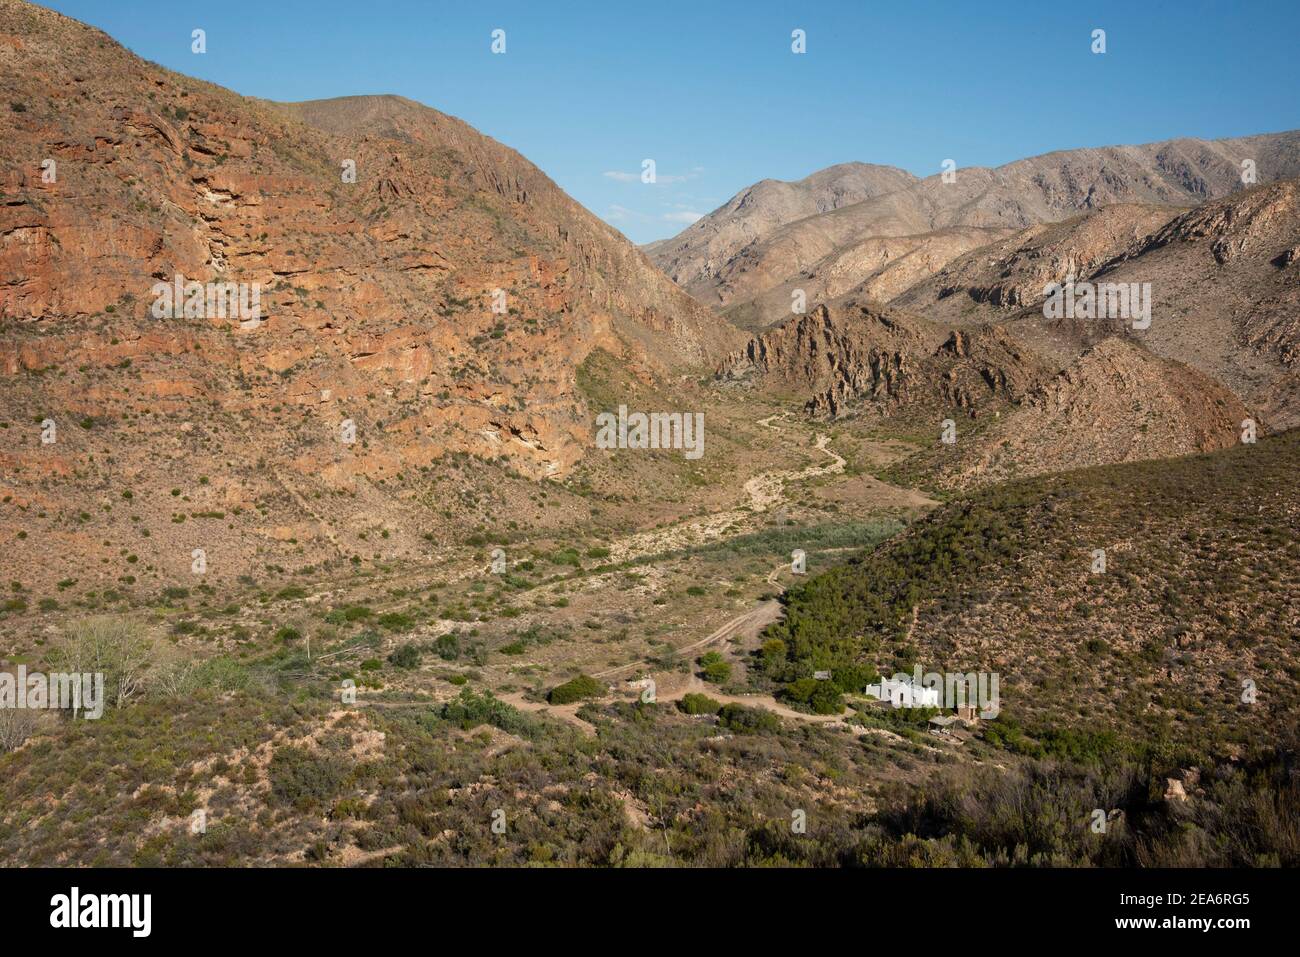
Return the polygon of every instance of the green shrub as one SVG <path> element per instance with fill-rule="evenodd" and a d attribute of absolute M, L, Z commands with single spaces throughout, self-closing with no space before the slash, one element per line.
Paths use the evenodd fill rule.
<path fill-rule="evenodd" d="M 300 747 L 288 746 L 277 749 L 268 766 L 271 799 L 273 803 L 292 806 L 302 811 L 334 798 L 341 790 L 349 772 L 340 759 L 333 755 L 319 755 Z"/>
<path fill-rule="evenodd" d="M 532 727 L 531 722 L 513 706 L 499 700 L 489 691 L 478 693 L 468 688 L 462 688 L 459 696 L 443 705 L 440 714 L 442 719 L 457 725 L 465 731 L 482 724 L 489 724 L 511 733 L 530 732 Z"/>
<path fill-rule="evenodd" d="M 720 703 L 704 694 L 696 693 L 687 693 L 677 703 L 679 710 L 690 715 L 700 715 L 705 714 L 716 715 L 722 707 Z"/>
<path fill-rule="evenodd" d="M 802 678 L 782 689 L 781 696 L 795 704 L 811 709 L 814 713 L 827 715 L 840 714 L 843 710 L 844 705 L 839 689 L 836 684 L 829 680 L 821 680 L 814 678 Z"/>
<path fill-rule="evenodd" d="M 405 631 L 410 629 L 414 624 L 414 620 L 409 616 L 405 614 L 397 612 L 389 612 L 379 616 L 378 623 L 383 627 L 391 631 Z"/>
<path fill-rule="evenodd" d="M 719 652 L 711 651 L 700 657 L 698 661 L 702 668 L 703 679 L 712 683 L 720 684 L 729 680 L 731 675 L 731 665 Z"/>
<path fill-rule="evenodd" d="M 780 731 L 781 723 L 777 716 L 766 710 L 734 704 L 726 704 L 719 710 L 719 717 L 723 726 L 739 734 L 770 732 Z"/>
<path fill-rule="evenodd" d="M 392 652 L 388 657 L 388 661 L 396 667 L 409 670 L 418 666 L 421 659 L 421 652 L 416 645 L 408 643 L 401 646 Z"/>
<path fill-rule="evenodd" d="M 553 689 L 547 697 L 551 704 L 567 704 L 581 700 L 599 697 L 605 692 L 605 687 L 597 680 L 585 675 L 581 675 Z"/>

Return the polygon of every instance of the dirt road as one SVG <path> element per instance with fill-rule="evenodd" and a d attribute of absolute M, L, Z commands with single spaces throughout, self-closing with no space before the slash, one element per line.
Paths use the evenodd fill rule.
<path fill-rule="evenodd" d="M 732 619 L 704 638 L 692 643 L 675 649 L 677 654 L 683 656 L 692 656 L 713 644 L 726 640 L 743 632 L 751 638 L 780 616 L 781 604 L 774 599 L 769 599 L 747 612 Z M 596 678 L 608 678 L 646 668 L 644 662 L 635 662 L 596 672 L 592 676 Z"/>

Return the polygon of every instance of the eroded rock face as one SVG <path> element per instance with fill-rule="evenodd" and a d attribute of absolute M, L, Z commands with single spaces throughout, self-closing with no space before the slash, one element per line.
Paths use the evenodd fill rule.
<path fill-rule="evenodd" d="M 205 349 L 205 374 L 192 377 L 156 370 L 165 381 L 189 382 L 199 395 L 247 414 L 277 400 L 295 404 L 329 386 L 338 403 L 378 386 L 444 398 L 413 411 L 453 449 L 518 458 L 521 468 L 568 467 L 580 453 L 565 433 L 582 411 L 574 394 L 574 370 L 593 348 L 605 348 L 652 373 L 714 361 L 741 339 L 662 278 L 628 242 L 577 206 L 522 157 L 438 112 L 390 96 L 279 106 L 254 101 L 151 67 L 73 21 L 13 2 L 0 7 L 1 58 L 14 83 L 4 121 L 4 201 L 0 209 L 0 314 L 9 332 L 0 365 L 10 373 L 73 363 L 106 375 L 137 342 L 133 380 L 178 351 Z M 257 285 L 263 320 L 252 330 L 215 318 L 158 320 L 150 312 L 153 284 L 180 274 L 187 280 Z M 488 412 L 534 438 L 498 448 L 455 425 L 462 419 L 473 425 Z M 247 400 L 233 396 L 222 379 L 236 373 L 250 380 Z M 492 311 L 495 290 L 502 290 L 501 313 Z M 528 415 L 510 407 L 527 397 Z"/>
<path fill-rule="evenodd" d="M 1240 442 L 1241 423 L 1249 414 L 1235 395 L 1209 378 L 1175 361 L 1159 358 L 1135 342 L 1112 336 L 1107 338 L 1058 375 L 1031 392 L 1019 406 L 1000 418 L 990 430 L 957 442 L 940 470 L 946 485 L 962 487 L 1004 479 L 1096 465 L 1178 456 L 1227 448 Z"/>
<path fill-rule="evenodd" d="M 726 361 L 718 374 L 725 379 L 755 378 L 763 386 L 812 394 L 804 409 L 811 415 L 835 417 L 857 410 L 885 414 L 918 405 L 977 414 L 987 401 L 1016 401 L 1048 374 L 1047 368 L 998 328 L 947 331 L 898 310 L 887 309 L 851 298 L 821 307 L 752 339 L 744 351 Z"/>
<path fill-rule="evenodd" d="M 618 356 L 636 378 L 669 381 L 692 367 L 712 367 L 745 339 L 678 289 L 621 235 L 586 212 L 522 157 L 449 116 L 393 96 L 279 105 L 255 100 L 144 63 L 99 32 L 40 7 L 0 0 L 0 349 L 0 406 L 8 423 L 0 482 L 2 493 L 76 515 L 92 486 L 118 485 L 124 469 L 166 463 L 216 482 L 235 473 L 253 501 L 259 494 L 356 495 L 401 512 L 393 485 L 452 453 L 500 461 L 527 478 L 562 476 L 592 447 L 591 413 L 577 386 L 578 369 L 596 349 Z M 258 305 L 256 318 L 214 307 L 211 291 L 197 310 L 159 311 L 159 291 L 180 283 L 232 284 Z M 59 425 L 56 443 L 42 444 L 38 423 L 48 418 Z M 271 527 L 295 527 L 305 508 L 285 500 L 290 512 Z M 50 475 L 70 476 L 66 486 L 44 485 Z M 355 427 L 354 441 L 340 439 L 345 421 Z"/>
<path fill-rule="evenodd" d="M 1179 208 L 1116 203 L 1088 215 L 1050 224 L 1037 224 L 957 258 L 898 296 L 896 304 L 942 321 L 958 322 L 966 318 L 966 308 L 971 302 L 986 305 L 1005 315 L 1042 303 L 1047 285 L 1087 277 L 1103 264 L 1121 256 L 1179 214 Z"/>

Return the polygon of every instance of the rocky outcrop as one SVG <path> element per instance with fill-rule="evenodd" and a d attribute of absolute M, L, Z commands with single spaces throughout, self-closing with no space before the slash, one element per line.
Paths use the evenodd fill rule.
<path fill-rule="evenodd" d="M 959 434 L 957 444 L 940 453 L 943 483 L 955 487 L 1095 465 L 1178 456 L 1229 448 L 1240 441 L 1242 423 L 1250 414 L 1230 391 L 1182 364 L 1155 356 L 1139 345 L 1114 336 L 1106 339 L 1057 376 L 1031 392 L 1019 406 L 1000 416 L 992 427 L 967 438 Z"/>
<path fill-rule="evenodd" d="M 943 322 L 964 322 L 1004 318 L 1019 310 L 1041 304 L 1048 283 L 1065 283 L 1070 277 L 1085 278 L 1102 265 L 1121 256 L 1179 214 L 1179 208 L 1116 203 L 1084 216 L 1050 224 L 1037 224 L 957 258 L 896 297 L 895 304 Z M 972 303 L 988 307 L 983 310 L 971 310 Z"/>
<path fill-rule="evenodd" d="M 746 339 L 676 287 L 622 236 L 580 207 L 521 156 L 451 117 L 398 97 L 370 97 L 287 105 L 249 99 L 142 61 L 98 31 L 21 0 L 0 0 L 0 419 L 3 423 L 0 528 L 30 530 L 33 561 L 58 578 L 67 562 L 88 562 L 132 579 L 141 569 L 115 567 L 129 553 L 151 574 L 187 575 L 196 514 L 207 515 L 213 574 L 249 567 L 263 548 L 299 548 L 298 564 L 310 563 L 316 545 L 288 542 L 270 530 L 301 526 L 305 500 L 333 525 L 311 538 L 345 540 L 369 557 L 385 523 L 385 554 L 417 554 L 434 516 L 452 512 L 428 487 L 434 465 L 453 456 L 488 461 L 523 478 L 562 477 L 593 447 L 591 417 L 577 380 L 582 363 L 595 353 L 614 355 L 629 376 L 673 392 L 690 369 L 712 368 Z M 125 492 L 151 505 L 136 527 L 108 533 L 115 515 L 90 504 Z M 219 486 L 242 489 L 238 517 L 210 498 Z M 49 419 L 58 435 L 46 443 L 39 424 Z"/>
<path fill-rule="evenodd" d="M 987 402 L 1016 401 L 1049 371 L 998 327 L 974 331 L 945 331 L 909 314 L 849 298 L 815 310 L 755 337 L 743 352 L 731 357 L 718 372 L 726 380 L 755 380 L 761 387 L 810 395 L 804 410 L 813 415 L 837 417 L 859 409 L 883 413 L 917 405 L 940 407 L 976 415 Z"/>

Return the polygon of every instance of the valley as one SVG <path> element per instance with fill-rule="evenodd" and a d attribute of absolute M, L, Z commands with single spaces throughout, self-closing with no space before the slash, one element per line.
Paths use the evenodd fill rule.
<path fill-rule="evenodd" d="M 0 862 L 13 867 L 1279 867 L 1300 863 L 1300 490 L 1300 130 L 1069 149 L 921 177 L 898 166 L 842 161 L 791 181 L 763 178 L 699 215 L 655 191 L 704 176 L 704 166 L 649 182 L 615 167 L 594 178 L 647 187 L 679 234 L 640 246 L 579 202 L 522 154 L 440 110 L 393 93 L 284 102 L 241 94 L 145 60 L 97 29 L 25 0 L 0 1 L 0 672 L 104 677 L 104 713 L 0 702 Z M 995 701 L 949 700 L 947 687 L 994 688 Z"/>

